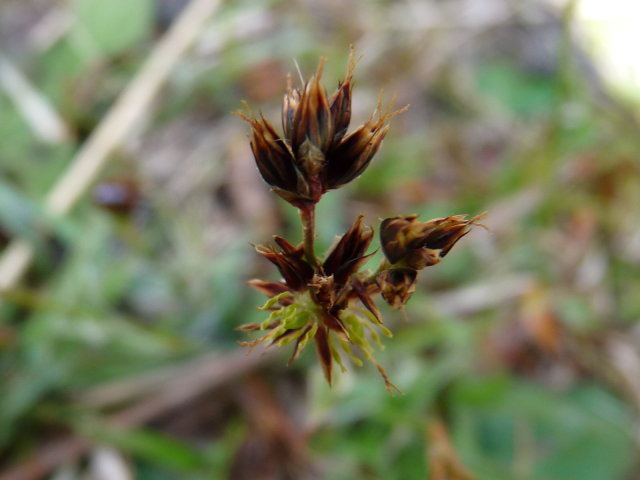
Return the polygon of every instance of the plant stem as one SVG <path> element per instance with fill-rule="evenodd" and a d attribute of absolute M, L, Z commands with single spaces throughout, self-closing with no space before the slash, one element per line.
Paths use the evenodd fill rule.
<path fill-rule="evenodd" d="M 315 269 L 318 265 L 318 261 L 315 255 L 314 247 L 315 235 L 315 204 L 310 204 L 299 209 L 300 216 L 303 227 L 303 234 L 304 250 L 305 256 L 310 265 Z"/>
<path fill-rule="evenodd" d="M 374 281 L 378 274 L 385 270 L 389 269 L 391 266 L 387 259 L 383 258 L 379 266 L 376 271 L 372 273 L 369 277 L 366 278 L 366 282 L 369 283 Z"/>

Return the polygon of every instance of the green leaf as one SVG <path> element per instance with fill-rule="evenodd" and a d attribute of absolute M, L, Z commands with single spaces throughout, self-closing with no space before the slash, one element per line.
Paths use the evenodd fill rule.
<path fill-rule="evenodd" d="M 183 442 L 150 430 L 138 430 L 134 431 L 124 430 L 110 430 L 99 434 L 109 441 L 135 455 L 150 461 L 176 470 L 185 471 L 201 469 L 207 466 L 207 459 L 203 453 Z"/>
<path fill-rule="evenodd" d="M 529 117 L 547 114 L 551 112 L 557 100 L 557 93 L 556 80 L 548 76 L 527 74 L 519 70 L 508 62 L 497 61 L 488 63 L 478 70 L 477 84 L 481 93 L 492 97 L 513 113 L 522 117 Z"/>
<path fill-rule="evenodd" d="M 115 54 L 130 48 L 145 38 L 150 31 L 152 24 L 153 4 L 152 0 L 111 0 L 107 1 L 101 0 L 77 0 L 75 6 L 77 22 L 73 33 L 80 38 L 90 37 L 98 54 L 105 55 Z"/>
<path fill-rule="evenodd" d="M 0 226 L 13 235 L 25 238 L 33 242 L 37 240 L 36 232 L 43 226 L 44 215 L 37 205 L 23 195 L 16 189 L 0 179 Z"/>

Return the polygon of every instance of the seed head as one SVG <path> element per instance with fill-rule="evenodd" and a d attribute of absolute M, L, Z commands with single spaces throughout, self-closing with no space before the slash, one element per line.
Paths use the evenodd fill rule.
<path fill-rule="evenodd" d="M 461 238 L 469 232 L 472 225 L 483 225 L 477 222 L 485 215 L 483 214 L 470 218 L 465 215 L 458 215 L 434 219 L 426 222 L 419 222 L 416 215 L 388 218 L 381 223 L 380 236 L 382 248 L 390 267 L 382 271 L 377 275 L 376 282 L 384 299 L 394 308 L 400 308 L 406 303 L 415 289 L 415 283 L 418 270 L 434 265 L 440 262 L 457 242 Z"/>
<path fill-rule="evenodd" d="M 393 265 L 419 270 L 439 263 L 456 243 L 461 238 L 469 232 L 472 225 L 478 225 L 482 215 L 469 218 L 465 215 L 458 215 L 434 219 L 426 222 L 419 222 L 416 215 L 402 217 L 396 217 L 385 219 L 381 224 L 380 236 L 383 251 L 388 261 Z"/>
<path fill-rule="evenodd" d="M 359 215 L 353 225 L 340 239 L 331 250 L 323 263 L 323 269 L 326 274 L 334 276 L 336 283 L 340 286 L 344 286 L 347 281 L 360 267 L 370 257 L 365 253 L 373 238 L 373 230 L 369 227 L 362 224 L 363 215 Z"/>
<path fill-rule="evenodd" d="M 290 75 L 287 81 L 287 89 L 283 99 L 282 116 L 283 135 L 279 136 L 270 122 L 261 115 L 257 118 L 247 105 L 246 112 L 237 113 L 251 125 L 251 147 L 258 168 L 263 178 L 277 194 L 299 209 L 318 202 L 327 190 L 338 188 L 350 182 L 364 171 L 379 148 L 388 130 L 388 119 L 407 108 L 394 111 L 388 109 L 384 110 L 380 102 L 369 120 L 350 134 L 346 135 L 351 119 L 351 108 L 353 71 L 357 62 L 352 49 L 345 79 L 339 83 L 337 90 L 329 97 L 320 82 L 323 73 L 324 59 L 320 60 L 316 71 L 301 89 L 293 88 Z"/>
<path fill-rule="evenodd" d="M 276 265 L 284 279 L 285 284 L 290 291 L 302 291 L 306 289 L 308 283 L 313 275 L 313 269 L 304 259 L 304 251 L 302 245 L 294 246 L 282 237 L 275 236 L 274 239 L 277 243 L 277 247 L 271 246 L 256 246 L 256 251 Z"/>
<path fill-rule="evenodd" d="M 328 382 L 332 382 L 332 373 L 334 360 L 344 370 L 340 351 L 358 364 L 361 360 L 352 353 L 351 345 L 357 346 L 370 361 L 374 363 L 384 379 L 388 390 L 397 390 L 373 356 L 374 348 L 371 340 L 380 345 L 380 338 L 374 326 L 384 334 L 391 337 L 390 331 L 384 326 L 371 296 L 376 289 L 374 284 L 366 285 L 357 272 L 369 256 L 366 251 L 372 241 L 373 230 L 361 222 L 364 216 L 360 215 L 351 227 L 331 248 L 323 263 L 314 270 L 305 258 L 302 245 L 295 246 L 280 237 L 274 237 L 276 245 L 255 247 L 259 253 L 276 265 L 283 278 L 278 283 L 252 279 L 250 284 L 270 298 L 261 309 L 271 311 L 269 317 L 264 322 L 244 325 L 238 328 L 244 331 L 268 330 L 263 336 L 255 340 L 241 344 L 251 346 L 264 342 L 273 345 L 283 346 L 294 341 L 294 348 L 290 361 L 294 361 L 311 339 L 315 342 L 317 354 Z"/>
<path fill-rule="evenodd" d="M 395 309 L 398 309 L 405 305 L 415 290 L 415 284 L 417 276 L 417 271 L 409 268 L 392 268 L 381 272 L 377 277 L 376 281 L 380 289 L 382 296 L 389 305 Z"/>

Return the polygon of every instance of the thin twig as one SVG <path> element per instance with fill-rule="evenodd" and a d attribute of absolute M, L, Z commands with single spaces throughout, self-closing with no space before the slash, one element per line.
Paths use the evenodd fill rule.
<path fill-rule="evenodd" d="M 114 105 L 78 152 L 72 163 L 50 192 L 46 199 L 45 208 L 53 217 L 59 217 L 67 213 L 89 187 L 107 162 L 111 153 L 124 141 L 137 123 L 145 116 L 158 92 L 186 50 L 191 46 L 208 19 L 218 7 L 222 0 L 193 0 L 159 42 L 138 73 L 118 99 Z M 31 262 L 34 254 L 32 246 L 22 240 L 16 240 L 9 245 L 0 260 L 0 293 L 11 288 L 19 281 Z"/>
<path fill-rule="evenodd" d="M 0 87 L 5 91 L 35 135 L 44 142 L 55 143 L 64 143 L 70 139 L 69 131 L 64 121 L 52 105 L 26 78 L 11 62 L 4 54 L 0 53 Z"/>
<path fill-rule="evenodd" d="M 32 459 L 24 463 L 0 473 L 0 480 L 36 480 L 44 477 L 57 467 L 79 457 L 91 448 L 91 443 L 87 439 L 74 436 L 70 436 L 66 438 L 47 445 L 38 451 L 37 455 Z"/>
<path fill-rule="evenodd" d="M 211 354 L 195 361 L 182 370 L 173 378 L 167 381 L 158 392 L 153 392 L 137 403 L 112 416 L 111 420 L 116 426 L 129 427 L 142 424 L 158 417 L 162 414 L 184 405 L 216 387 L 255 369 L 273 359 L 278 352 L 259 346 L 248 352 L 244 349 L 236 350 L 225 355 Z"/>

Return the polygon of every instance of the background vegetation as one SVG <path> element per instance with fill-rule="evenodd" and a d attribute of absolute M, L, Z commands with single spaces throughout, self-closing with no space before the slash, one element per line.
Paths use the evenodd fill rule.
<path fill-rule="evenodd" d="M 5 255 L 20 240 L 35 249 L 26 277 L 2 290 L 0 309 L 0 479 L 201 479 L 225 478 L 430 479 L 632 480 L 637 478 L 640 393 L 640 174 L 637 112 L 611 98 L 572 32 L 570 10 L 557 11 L 533 1 L 327 1 L 251 0 L 222 3 L 195 34 L 194 44 L 173 67 L 159 95 L 109 153 L 104 169 L 67 215 L 52 213 L 50 191 L 163 38 L 186 2 L 175 0 L 78 0 L 74 1 L 6 0 L 0 4 L 0 243 Z M 248 147 L 246 123 L 229 114 L 245 99 L 276 122 L 287 71 L 309 76 L 321 55 L 327 57 L 325 84 L 331 90 L 345 70 L 350 43 L 364 56 L 355 73 L 354 121 L 364 120 L 382 90 L 412 108 L 395 120 L 379 154 L 361 179 L 325 197 L 319 205 L 319 243 L 327 248 L 360 211 L 376 229 L 380 218 L 416 213 L 422 218 L 486 211 L 490 233 L 477 228 L 440 264 L 425 271 L 405 314 L 384 310 L 385 320 L 395 334 L 378 357 L 405 396 L 389 397 L 374 367 L 352 367 L 329 389 L 311 350 L 287 369 L 286 352 L 247 356 L 237 345 L 237 325 L 262 319 L 261 298 L 244 284 L 250 277 L 274 278 L 274 270 L 252 250 L 250 242 L 265 243 L 273 233 L 300 240 L 296 211 L 270 193 L 260 179 Z"/>

